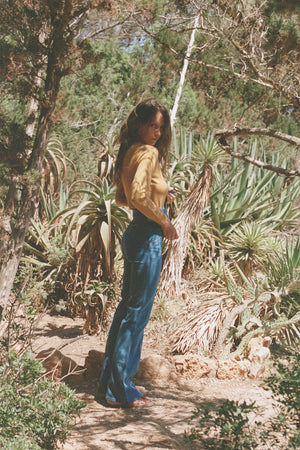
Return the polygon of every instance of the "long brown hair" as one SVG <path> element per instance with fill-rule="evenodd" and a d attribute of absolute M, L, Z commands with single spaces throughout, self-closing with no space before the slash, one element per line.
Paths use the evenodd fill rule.
<path fill-rule="evenodd" d="M 134 143 L 139 141 L 139 136 L 141 128 L 146 125 L 150 125 L 153 118 L 157 112 L 161 112 L 164 119 L 163 133 L 155 145 L 159 152 L 159 159 L 163 173 L 165 172 L 168 161 L 171 138 L 171 129 L 169 112 L 161 103 L 152 98 L 141 101 L 131 112 L 126 121 L 122 126 L 118 138 L 115 140 L 120 143 L 120 145 L 115 166 L 115 171 L 114 180 L 116 184 L 120 179 L 123 161 L 128 148 Z"/>

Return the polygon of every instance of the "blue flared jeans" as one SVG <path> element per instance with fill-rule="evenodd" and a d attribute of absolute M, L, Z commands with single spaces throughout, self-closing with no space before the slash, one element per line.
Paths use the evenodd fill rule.
<path fill-rule="evenodd" d="M 108 400 L 124 403 L 129 403 L 143 396 L 135 387 L 132 380 L 138 369 L 141 354 L 144 329 L 149 320 L 154 299 L 160 277 L 162 260 L 162 248 L 163 234 L 160 225 L 146 217 L 138 211 L 133 210 L 133 220 L 125 231 L 122 241 L 122 250 L 124 261 L 124 270 L 122 292 L 122 298 L 116 310 L 110 329 L 106 346 L 104 362 L 99 384 L 99 393 L 104 394 Z M 165 214 L 167 210 L 161 209 Z"/>

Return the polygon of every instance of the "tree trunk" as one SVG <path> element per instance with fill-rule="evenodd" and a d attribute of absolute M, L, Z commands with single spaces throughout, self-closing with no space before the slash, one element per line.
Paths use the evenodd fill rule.
<path fill-rule="evenodd" d="M 23 187 L 19 207 L 15 213 L 15 218 L 12 232 L 7 242 L 2 245 L 0 260 L 0 320 L 5 312 L 22 253 L 25 237 L 38 204 L 40 191 L 41 175 L 44 157 L 49 138 L 52 123 L 51 118 L 55 107 L 60 81 L 62 74 L 59 68 L 59 63 L 62 56 L 54 44 L 48 57 L 48 61 L 45 84 L 45 99 L 40 109 L 40 114 L 35 139 L 27 169 L 20 178 Z M 55 43 L 59 46 L 60 42 L 58 38 Z"/>
<path fill-rule="evenodd" d="M 198 26 L 199 18 L 199 16 L 197 16 L 194 23 L 194 27 L 192 32 L 186 54 L 185 55 L 183 67 L 181 72 L 181 76 L 174 103 L 172 110 L 170 112 L 170 116 L 171 126 L 173 127 L 176 117 L 178 107 L 182 92 L 185 80 L 186 73 L 188 68 L 189 59 L 194 45 L 195 33 Z"/>

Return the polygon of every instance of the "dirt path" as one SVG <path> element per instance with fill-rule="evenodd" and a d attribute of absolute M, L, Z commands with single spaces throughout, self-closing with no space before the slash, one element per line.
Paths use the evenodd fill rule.
<path fill-rule="evenodd" d="M 147 395 L 152 397 L 154 401 L 153 405 L 137 409 L 117 409 L 103 406 L 95 401 L 96 381 L 89 382 L 85 381 L 76 389 L 78 397 L 86 402 L 86 407 L 82 410 L 80 418 L 76 420 L 76 424 L 69 439 L 60 449 L 64 450 L 103 449 L 111 450 L 116 449 L 186 449 L 190 448 L 184 441 L 184 431 L 189 429 L 188 421 L 191 416 L 192 411 L 205 402 L 221 403 L 224 399 L 255 401 L 260 408 L 261 420 L 274 414 L 270 392 L 264 390 L 258 380 L 228 380 L 206 379 L 201 381 L 178 379 L 178 382 L 169 382 L 162 385 L 146 385 Z M 38 323 L 34 347 L 35 351 L 57 346 L 71 338 L 82 334 L 82 320 L 63 317 L 53 317 L 45 315 Z M 104 340 L 94 336 L 87 336 L 63 348 L 62 352 L 73 359 L 80 365 L 84 365 L 85 358 L 91 349 L 103 351 L 104 347 Z M 150 351 L 146 343 L 142 358 Z"/>

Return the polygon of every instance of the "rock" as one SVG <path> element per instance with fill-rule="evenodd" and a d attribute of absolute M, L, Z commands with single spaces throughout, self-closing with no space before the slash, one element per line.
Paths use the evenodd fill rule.
<path fill-rule="evenodd" d="M 248 375 L 250 368 L 250 362 L 247 360 L 237 361 L 233 359 L 227 360 L 218 362 L 217 378 L 222 380 L 229 379 L 245 379 Z"/>
<path fill-rule="evenodd" d="M 88 380 L 99 378 L 101 373 L 105 355 L 105 354 L 106 353 L 95 350 L 90 350 L 85 360 L 85 375 L 86 379 L 90 379 Z"/>
<path fill-rule="evenodd" d="M 272 340 L 270 337 L 263 337 L 261 336 L 256 338 L 252 338 L 249 342 L 246 351 L 246 357 L 251 361 L 256 362 L 263 363 L 267 360 L 270 359 L 270 352 L 269 348 L 271 344 Z"/>
<path fill-rule="evenodd" d="M 141 360 L 139 366 L 137 373 L 135 377 L 138 380 L 147 382 L 166 381 L 171 379 L 174 377 L 173 368 L 171 364 L 164 358 L 158 355 L 153 354 Z M 101 373 L 102 368 L 105 354 L 96 350 L 90 350 L 87 357 L 85 361 L 85 377 L 88 379 L 92 379 L 99 378 Z"/>
<path fill-rule="evenodd" d="M 272 340 L 269 336 L 265 337 L 259 336 L 261 337 L 254 338 L 249 341 L 246 352 L 247 358 L 251 363 L 249 374 L 249 378 L 263 378 L 267 375 L 267 371 L 271 354 L 269 348 Z"/>
<path fill-rule="evenodd" d="M 184 376 L 185 378 L 192 379 L 210 377 L 216 377 L 217 364 L 216 360 L 198 355 L 192 354 L 186 354 L 184 355 L 177 355 L 173 358 L 177 373 Z"/>
<path fill-rule="evenodd" d="M 74 360 L 64 355 L 58 350 L 54 348 L 48 348 L 50 349 L 43 350 L 37 354 L 36 358 L 40 360 L 43 366 L 46 370 L 46 376 L 51 379 L 55 381 L 64 381 L 68 383 L 74 383 L 79 380 L 83 371 L 77 364 Z"/>
<path fill-rule="evenodd" d="M 173 367 L 166 359 L 159 355 L 154 354 L 144 358 L 140 361 L 139 367 L 135 378 L 141 381 L 150 382 L 166 381 L 171 380 L 176 378 L 174 372 Z"/>

